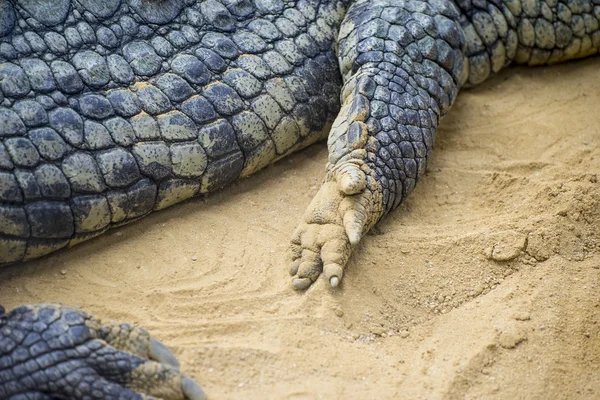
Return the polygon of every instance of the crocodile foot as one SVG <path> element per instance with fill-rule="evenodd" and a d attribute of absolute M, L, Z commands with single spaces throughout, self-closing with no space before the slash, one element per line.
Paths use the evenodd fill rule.
<path fill-rule="evenodd" d="M 200 386 L 191 379 L 181 374 L 174 354 L 161 343 L 150 336 L 146 330 L 126 324 L 104 323 L 81 311 L 58 305 L 43 304 L 17 307 L 6 315 L 0 305 L 0 399 L 51 399 L 58 398 L 81 399 L 85 398 L 124 399 L 205 400 L 205 395 Z"/>
<path fill-rule="evenodd" d="M 341 281 L 345 266 L 353 249 L 359 242 L 364 234 L 375 224 L 382 214 L 381 197 L 381 187 L 366 164 L 358 158 L 338 164 L 329 171 L 322 186 L 306 211 L 301 222 L 292 237 L 291 246 L 292 263 L 290 270 L 293 287 L 299 290 L 308 288 L 323 272 L 332 287 L 336 287 Z"/>

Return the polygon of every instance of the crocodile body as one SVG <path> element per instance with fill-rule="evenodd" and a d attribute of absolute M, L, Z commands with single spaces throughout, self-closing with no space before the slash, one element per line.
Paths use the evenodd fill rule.
<path fill-rule="evenodd" d="M 203 192 L 210 192 L 263 167 L 280 157 L 325 137 L 325 125 L 339 110 L 340 78 L 332 45 L 344 11 L 341 3 L 315 4 L 300 2 L 294 8 L 276 2 L 234 2 L 226 6 L 214 0 L 203 2 L 173 0 L 158 2 L 110 0 L 101 2 L 61 0 L 43 5 L 43 1 L 3 1 L 0 22 L 0 246 L 0 263 L 31 259 L 99 235 L 111 227 L 129 222 Z"/>
<path fill-rule="evenodd" d="M 213 191 L 290 153 L 328 136 L 329 158 L 325 180 L 292 237 L 292 281 L 297 290 L 310 286 L 322 272 L 334 287 L 339 283 L 353 248 L 375 223 L 403 201 L 424 173 L 440 118 L 447 113 L 461 88 L 479 84 L 512 63 L 543 65 L 594 55 L 600 50 L 600 0 L 203 0 L 55 0 L 0 0 L 0 265 L 31 259 L 85 240 L 200 193 Z M 169 360 L 146 335 L 124 326 L 119 341 L 105 333 L 111 330 L 86 314 L 56 306 L 25 306 L 0 318 L 0 398 L 24 398 L 85 397 L 91 388 L 75 393 L 73 387 L 86 380 L 79 367 L 92 367 L 101 378 L 130 389 L 103 394 L 104 398 L 125 398 L 135 392 L 165 398 L 202 398 L 189 380 L 164 367 Z M 30 370 L 21 367 L 36 357 L 34 342 L 23 341 L 38 328 L 47 333 L 41 344 L 55 343 Z M 75 367 L 52 360 L 52 352 L 74 348 L 79 349 L 65 359 L 78 358 Z M 54 373 L 61 366 L 60 374 L 73 378 L 59 384 L 44 376 L 22 381 L 40 370 Z M 160 382 L 172 391 L 159 391 Z M 110 356 L 98 358 L 98 352 L 109 352 Z"/>
<path fill-rule="evenodd" d="M 215 190 L 323 137 L 328 123 L 337 115 L 342 81 L 338 68 L 339 56 L 343 75 L 352 74 L 358 65 L 369 63 L 383 84 L 373 81 L 378 113 L 364 120 L 369 135 L 386 154 L 378 154 L 376 176 L 395 183 L 385 192 L 386 211 L 396 206 L 411 190 L 424 169 L 439 117 L 446 112 L 463 83 L 477 84 L 513 61 L 540 64 L 596 53 L 599 44 L 598 8 L 592 1 L 558 2 L 458 2 L 458 9 L 442 2 L 417 2 L 402 9 L 402 2 L 375 3 L 381 10 L 377 16 L 362 12 L 360 3 L 351 5 L 365 27 L 354 31 L 355 20 L 347 17 L 336 54 L 334 45 L 348 6 L 344 1 L 303 1 L 287 3 L 278 0 L 244 1 L 104 1 L 3 1 L 0 25 L 0 264 L 31 259 L 98 235 L 114 226 L 120 225 L 193 196 Z M 422 131 L 391 140 L 376 137 L 391 124 L 401 123 Z M 394 119 L 386 105 L 411 107 L 406 119 Z M 349 151 L 339 142 L 333 145 L 333 164 Z M 386 12 L 385 6 L 396 5 L 405 12 Z M 394 77 L 401 81 L 399 89 L 390 87 Z M 402 163 L 387 162 L 389 157 L 402 159 Z M 389 70 L 400 67 L 405 77 Z M 409 22 L 413 11 L 420 16 Z M 394 36 L 393 46 L 385 35 Z"/>

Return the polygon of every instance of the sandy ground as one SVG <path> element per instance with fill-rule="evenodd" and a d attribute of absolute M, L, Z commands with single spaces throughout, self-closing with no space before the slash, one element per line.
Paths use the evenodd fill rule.
<path fill-rule="evenodd" d="M 172 347 L 182 362 L 182 369 L 203 384 L 211 399 L 323 399 L 346 398 L 381 399 L 600 399 L 600 181 L 600 58 L 547 68 L 510 70 L 474 90 L 464 91 L 442 125 L 428 172 L 408 201 L 365 238 L 350 263 L 342 287 L 332 291 L 322 280 L 304 294 L 290 289 L 285 249 L 294 227 L 319 186 L 327 156 L 324 144 L 313 146 L 209 198 L 190 201 L 43 260 L 4 269 L 0 274 L 0 300 L 8 309 L 23 303 L 58 302 L 83 308 L 99 317 L 139 323 Z"/>

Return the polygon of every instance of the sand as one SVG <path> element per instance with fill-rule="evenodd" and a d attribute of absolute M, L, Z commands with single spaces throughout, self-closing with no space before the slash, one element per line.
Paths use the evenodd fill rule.
<path fill-rule="evenodd" d="M 361 243 L 349 264 L 342 286 L 334 291 L 321 280 L 305 293 L 291 290 L 286 254 L 288 240 L 321 181 L 327 154 L 324 144 L 315 145 L 206 199 L 196 199 L 155 214 L 92 241 L 38 261 L 7 268 L 0 272 L 0 300 L 8 309 L 23 303 L 58 302 L 82 308 L 102 318 L 132 322 L 144 326 L 173 349 L 182 362 L 182 370 L 201 382 L 211 399 L 325 399 L 348 398 L 381 399 L 600 399 L 600 171 L 600 58 L 545 68 L 511 68 L 478 88 L 462 92 L 449 115 L 443 120 L 428 171 L 406 203 L 386 219 Z"/>

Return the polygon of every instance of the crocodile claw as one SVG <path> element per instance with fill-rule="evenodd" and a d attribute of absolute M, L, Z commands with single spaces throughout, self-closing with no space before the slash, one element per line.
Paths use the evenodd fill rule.
<path fill-rule="evenodd" d="M 337 287 L 343 278 L 344 268 L 350 257 L 352 251 L 360 241 L 364 234 L 379 217 L 381 208 L 376 206 L 377 198 L 376 194 L 377 183 L 365 174 L 355 163 L 345 163 L 333 169 L 309 206 L 291 241 L 292 264 L 290 271 L 294 288 L 300 290 L 308 288 L 323 273 L 333 288 Z"/>

